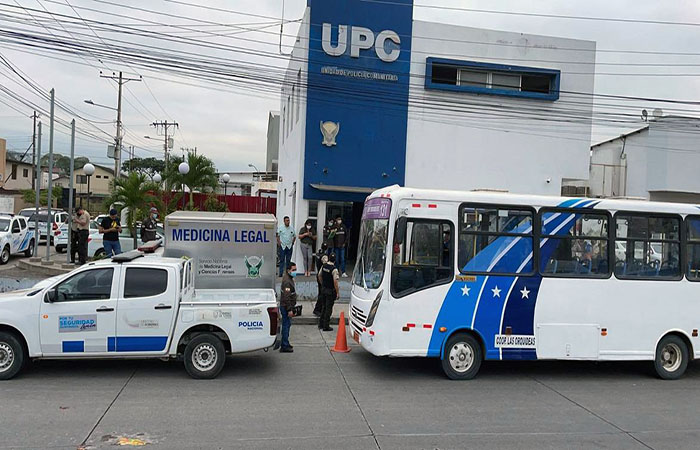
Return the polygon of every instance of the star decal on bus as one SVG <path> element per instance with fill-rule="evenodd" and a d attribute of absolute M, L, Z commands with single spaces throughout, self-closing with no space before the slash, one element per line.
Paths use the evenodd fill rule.
<path fill-rule="evenodd" d="M 523 287 L 523 288 L 520 292 L 522 296 L 521 298 L 524 299 L 529 299 L 529 293 L 532 292 L 528 290 L 527 287 Z"/>
<path fill-rule="evenodd" d="M 499 297 L 500 299 L 500 295 L 501 289 L 498 288 L 498 286 L 496 286 L 492 289 L 491 289 L 494 298 L 497 297 Z"/>
<path fill-rule="evenodd" d="M 462 295 L 465 296 L 469 296 L 469 293 L 470 289 L 466 284 L 461 288 L 462 292 Z"/>

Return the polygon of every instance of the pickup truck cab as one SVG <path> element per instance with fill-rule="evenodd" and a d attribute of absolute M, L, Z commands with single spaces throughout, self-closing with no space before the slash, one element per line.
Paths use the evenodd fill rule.
<path fill-rule="evenodd" d="M 34 248 L 34 239 L 33 232 L 30 231 L 25 217 L 6 214 L 0 214 L 0 264 L 4 265 L 8 263 L 12 254 L 23 254 L 28 257 L 33 256 Z"/>
<path fill-rule="evenodd" d="M 29 290 L 0 294 L 0 379 L 9 379 L 15 376 L 27 361 L 33 359 L 96 358 L 162 358 L 183 360 L 187 372 L 194 378 L 215 378 L 223 368 L 227 355 L 278 346 L 278 308 L 274 289 L 194 289 L 194 274 L 191 260 L 148 256 L 134 250 L 111 259 L 88 264 Z"/>

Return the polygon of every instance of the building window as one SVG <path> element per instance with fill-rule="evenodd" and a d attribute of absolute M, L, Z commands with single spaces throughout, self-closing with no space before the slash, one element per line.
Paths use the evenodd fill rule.
<path fill-rule="evenodd" d="M 286 129 L 287 111 L 286 107 L 283 107 L 282 117 L 282 121 L 281 138 L 283 144 L 285 139 L 286 133 Z"/>
<path fill-rule="evenodd" d="M 609 237 L 608 216 L 603 213 L 582 213 L 574 211 L 542 210 L 540 214 L 541 231 L 540 250 L 541 271 L 543 275 L 582 277 L 606 277 L 610 275 L 609 258 Z"/>
<path fill-rule="evenodd" d="M 296 121 L 298 122 L 300 115 L 300 102 L 301 80 L 301 70 L 299 70 L 297 74 L 297 88 L 296 93 L 297 97 L 296 102 Z"/>
<path fill-rule="evenodd" d="M 110 178 L 106 175 L 104 175 L 103 178 L 104 179 L 106 180 Z"/>
<path fill-rule="evenodd" d="M 458 251 L 458 264 L 461 271 L 467 273 L 511 274 L 532 274 L 534 270 L 533 257 L 534 253 L 533 240 L 533 209 L 515 208 L 498 206 L 464 205 L 460 209 Z"/>
<path fill-rule="evenodd" d="M 559 97 L 560 74 L 559 70 L 536 68 L 434 58 L 427 58 L 425 89 L 435 89 L 457 91 L 479 94 L 496 95 L 556 101 Z"/>
<path fill-rule="evenodd" d="M 87 184 L 87 175 L 76 175 L 76 184 Z"/>
<path fill-rule="evenodd" d="M 29 176 L 29 169 L 25 168 L 23 170 L 23 176 L 24 178 L 28 178 Z"/>
<path fill-rule="evenodd" d="M 11 177 L 9 177 L 13 180 L 16 180 L 17 176 L 17 164 L 12 164 L 11 167 Z"/>
<path fill-rule="evenodd" d="M 100 175 L 95 175 L 96 180 L 97 179 L 101 179 L 103 177 Z"/>
<path fill-rule="evenodd" d="M 656 279 L 660 278 L 677 279 L 681 278 L 680 263 L 680 218 L 673 216 L 657 216 L 621 213 L 616 215 L 615 274 L 618 278 L 645 279 Z"/>

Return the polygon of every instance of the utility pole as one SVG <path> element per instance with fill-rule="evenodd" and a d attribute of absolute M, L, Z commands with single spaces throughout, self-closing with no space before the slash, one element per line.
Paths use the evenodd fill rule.
<path fill-rule="evenodd" d="M 51 214 L 52 206 L 52 181 L 54 158 L 53 148 L 54 140 L 54 117 L 55 95 L 55 91 L 52 87 L 50 91 L 50 117 L 49 140 L 48 182 L 47 191 L 47 223 L 46 252 L 46 265 L 50 262 L 51 239 L 53 234 L 53 227 L 54 221 Z"/>
<path fill-rule="evenodd" d="M 118 86 L 117 122 L 115 142 L 115 152 L 114 157 L 115 161 L 114 170 L 114 175 L 117 179 L 121 171 L 121 155 L 122 137 L 121 133 L 122 123 L 121 117 L 122 105 L 122 86 L 130 81 L 142 81 L 142 77 L 136 78 L 124 78 L 121 70 L 117 76 L 114 72 L 111 76 L 103 75 L 100 71 L 100 78 L 107 78 L 117 82 Z"/>
<path fill-rule="evenodd" d="M 39 116 L 35 110 L 32 117 L 33 119 L 33 125 L 32 148 L 32 190 L 36 190 L 36 179 L 37 175 L 34 167 L 36 158 L 36 150 L 37 128 L 37 123 L 36 121 Z"/>
<path fill-rule="evenodd" d="M 169 157 L 168 152 L 169 146 L 168 135 L 168 131 L 169 127 L 174 127 L 179 129 L 179 124 L 176 122 L 170 122 L 166 121 L 156 122 L 152 123 L 151 126 L 155 127 L 158 132 L 161 127 L 164 131 L 164 146 L 165 168 L 165 172 L 167 175 L 168 169 Z M 168 181 L 166 178 L 166 183 Z"/>

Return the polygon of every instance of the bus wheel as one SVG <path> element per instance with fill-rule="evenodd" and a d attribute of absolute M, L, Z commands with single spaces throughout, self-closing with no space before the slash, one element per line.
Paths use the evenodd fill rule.
<path fill-rule="evenodd" d="M 449 338 L 446 345 L 442 362 L 442 367 L 448 378 L 455 380 L 464 380 L 474 378 L 478 372 L 483 358 L 481 346 L 477 340 L 471 335 L 463 333 L 459 333 Z"/>
<path fill-rule="evenodd" d="M 666 380 L 673 380 L 678 379 L 685 373 L 689 359 L 689 350 L 683 339 L 676 335 L 668 335 L 663 338 L 657 346 L 655 360 L 655 368 L 659 377 Z"/>

